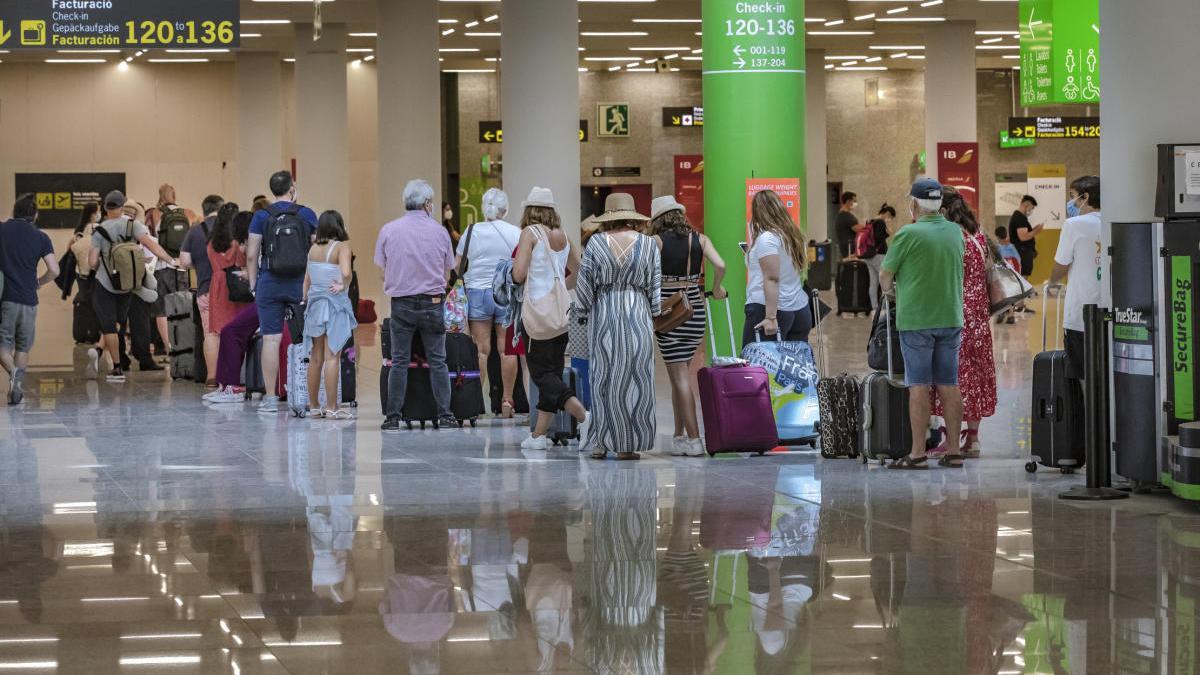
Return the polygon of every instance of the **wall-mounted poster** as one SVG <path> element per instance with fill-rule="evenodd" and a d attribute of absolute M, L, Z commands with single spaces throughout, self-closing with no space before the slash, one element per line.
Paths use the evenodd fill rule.
<path fill-rule="evenodd" d="M 15 178 L 15 196 L 30 193 L 35 195 L 39 211 L 37 225 L 43 229 L 74 228 L 80 217 L 80 212 L 88 202 L 100 202 L 110 190 L 126 191 L 126 177 L 124 173 L 16 173 Z"/>

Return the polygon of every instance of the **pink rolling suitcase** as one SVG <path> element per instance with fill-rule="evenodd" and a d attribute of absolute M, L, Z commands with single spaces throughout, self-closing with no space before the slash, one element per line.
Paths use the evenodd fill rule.
<path fill-rule="evenodd" d="M 711 455 L 723 452 L 756 452 L 761 455 L 779 445 L 777 430 L 770 393 L 770 377 L 763 367 L 746 365 L 744 360 L 716 357 L 716 342 L 712 327 L 712 309 L 710 304 L 708 315 L 711 356 L 714 364 L 699 371 L 698 380 L 707 451 Z M 736 345 L 729 302 L 725 301 L 725 306 L 731 342 L 736 353 Z"/>

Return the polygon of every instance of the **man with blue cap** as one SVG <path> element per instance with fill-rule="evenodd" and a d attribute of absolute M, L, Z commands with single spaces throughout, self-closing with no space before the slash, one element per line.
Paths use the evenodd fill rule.
<path fill-rule="evenodd" d="M 926 469 L 926 441 L 930 417 L 929 387 L 936 387 L 943 403 L 949 451 L 940 462 L 943 466 L 959 467 L 963 465 L 959 437 L 962 420 L 962 400 L 958 384 L 958 355 L 963 323 L 963 238 L 959 226 L 946 220 L 940 212 L 944 192 L 939 182 L 930 178 L 921 178 L 914 183 L 910 192 L 910 212 L 914 222 L 902 228 L 889 242 L 889 248 L 882 265 L 880 282 L 884 292 L 896 296 L 897 322 L 904 362 L 906 385 L 909 389 L 909 411 L 913 437 L 912 453 L 890 465 L 895 469 Z"/>

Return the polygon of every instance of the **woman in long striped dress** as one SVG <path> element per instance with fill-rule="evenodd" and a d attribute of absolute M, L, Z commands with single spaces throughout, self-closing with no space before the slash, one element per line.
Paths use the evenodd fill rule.
<path fill-rule="evenodd" d="M 661 277 L 659 251 L 653 240 L 635 230 L 649 219 L 636 212 L 632 197 L 624 193 L 612 193 L 605 201 L 606 212 L 596 219 L 603 231 L 588 242 L 576 288 L 578 309 L 587 319 L 591 358 L 590 369 L 592 400 L 590 427 L 583 440 L 583 448 L 594 459 L 604 459 L 608 452 L 615 452 L 621 460 L 639 459 L 638 452 L 653 449 L 656 433 L 654 371 L 653 317 L 659 313 L 661 305 Z"/>
<path fill-rule="evenodd" d="M 659 246 L 663 279 L 662 296 L 663 302 L 681 291 L 686 294 L 693 311 L 691 319 L 668 332 L 655 335 L 670 378 L 675 427 L 671 455 L 702 457 L 705 453 L 699 433 L 690 365 L 705 334 L 707 310 L 702 283 L 705 259 L 715 269 L 712 282 L 713 297 L 719 300 L 728 297 L 721 285 L 726 270 L 725 263 L 707 236 L 695 232 L 686 216 L 685 207 L 677 202 L 672 195 L 653 200 L 651 230 Z"/>

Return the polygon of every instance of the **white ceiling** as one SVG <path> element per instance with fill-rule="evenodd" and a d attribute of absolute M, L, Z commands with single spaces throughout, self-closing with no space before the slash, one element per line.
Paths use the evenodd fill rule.
<path fill-rule="evenodd" d="M 982 68 L 1010 68 L 1018 62 L 1003 55 L 1016 56 L 1017 0 L 872 0 L 810 0 L 806 4 L 807 48 L 825 50 L 830 64 L 850 63 L 850 67 L 910 69 L 923 67 L 922 54 L 928 22 L 880 22 L 876 18 L 975 20 L 978 34 L 977 67 Z M 700 0 L 580 0 L 581 32 L 643 32 L 647 35 L 613 37 L 581 36 L 580 67 L 595 71 L 607 70 L 617 62 L 586 60 L 609 57 L 651 58 L 677 52 L 645 50 L 657 47 L 684 47 L 670 65 L 685 70 L 699 70 L 700 29 L 699 23 L 644 23 L 634 19 L 700 19 Z M 442 48 L 479 51 L 442 53 L 444 70 L 486 70 L 496 68 L 500 47 L 501 18 L 486 23 L 485 18 L 502 13 L 500 0 L 439 0 L 443 26 Z M 346 23 L 350 33 L 375 33 L 376 0 L 324 0 L 322 13 L 325 23 Z M 302 22 L 312 21 L 312 5 L 306 0 L 241 0 L 243 20 L 278 19 Z M 283 59 L 292 55 L 293 26 L 285 25 L 242 25 L 242 51 L 278 51 Z M 348 59 L 367 58 L 376 44 L 373 36 L 350 37 Z M 0 58 L 9 61 L 39 61 L 50 56 L 80 56 L 15 51 Z M 89 55 L 114 63 L 135 54 L 131 51 L 120 54 Z M 186 54 L 161 54 L 151 51 L 141 57 L 185 58 Z M 215 60 L 232 59 L 232 54 L 192 55 Z M 873 61 L 837 59 L 846 56 L 867 57 Z M 865 31 L 870 35 L 836 34 L 847 31 Z M 623 63 L 627 66 L 649 67 L 648 63 Z M 1007 30 L 1011 35 L 987 34 Z M 480 21 L 479 25 L 467 28 L 471 21 Z M 466 32 L 490 34 L 470 36 Z"/>

